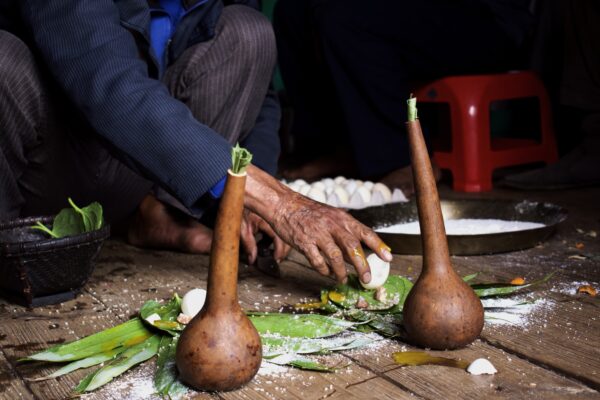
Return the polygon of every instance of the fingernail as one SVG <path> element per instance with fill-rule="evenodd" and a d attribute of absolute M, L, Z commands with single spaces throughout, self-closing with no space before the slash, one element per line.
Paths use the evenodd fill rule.
<path fill-rule="evenodd" d="M 363 283 L 369 283 L 371 279 L 371 273 L 369 272 L 367 272 L 362 275 L 362 279 Z"/>
<path fill-rule="evenodd" d="M 380 252 L 383 256 L 385 260 L 386 261 L 391 262 L 393 257 L 391 252 L 391 248 L 387 245 L 385 243 L 381 242 L 379 246 Z"/>

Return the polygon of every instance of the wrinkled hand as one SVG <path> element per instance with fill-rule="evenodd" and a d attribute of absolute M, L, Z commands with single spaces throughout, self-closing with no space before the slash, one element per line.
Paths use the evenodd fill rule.
<path fill-rule="evenodd" d="M 377 235 L 374 231 L 357 221 L 346 212 L 317 202 L 293 192 L 289 191 L 280 203 L 272 224 L 275 231 L 282 239 L 304 253 L 314 268 L 323 275 L 335 275 L 338 281 L 345 282 L 347 274 L 345 261 L 353 265 L 362 281 L 366 283 L 371 280 L 370 270 L 361 245 L 362 242 L 377 253 L 380 258 L 386 261 L 392 261 L 390 249 Z"/>
<path fill-rule="evenodd" d="M 253 265 L 257 258 L 257 249 L 256 234 L 261 232 L 267 235 L 273 239 L 274 249 L 273 257 L 278 263 L 285 258 L 291 249 L 291 247 L 287 244 L 277 235 L 266 221 L 256 214 L 248 209 L 244 209 L 241 230 L 241 242 L 243 247 L 248 255 L 248 263 Z"/>

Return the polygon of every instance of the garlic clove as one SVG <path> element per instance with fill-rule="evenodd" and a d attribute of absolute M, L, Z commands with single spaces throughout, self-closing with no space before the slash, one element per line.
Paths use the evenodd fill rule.
<path fill-rule="evenodd" d="M 487 374 L 492 375 L 498 372 L 495 368 L 490 361 L 484 358 L 480 358 L 473 361 L 467 368 L 467 372 L 473 375 L 478 375 Z"/>
<path fill-rule="evenodd" d="M 181 303 L 181 309 L 182 313 L 192 318 L 201 310 L 205 302 L 206 298 L 206 289 L 196 288 L 187 292 L 184 296 Z"/>
<path fill-rule="evenodd" d="M 376 254 L 372 253 L 367 257 L 367 261 L 369 265 L 371 272 L 371 281 L 367 283 L 359 282 L 365 289 L 376 289 L 384 284 L 387 280 L 389 275 L 390 267 L 390 263 L 383 260 Z"/>

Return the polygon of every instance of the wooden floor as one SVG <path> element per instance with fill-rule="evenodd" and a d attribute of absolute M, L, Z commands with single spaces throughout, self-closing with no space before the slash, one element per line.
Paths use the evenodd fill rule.
<path fill-rule="evenodd" d="M 410 398 L 443 399 L 522 398 L 531 399 L 600 398 L 600 298 L 572 294 L 580 283 L 587 282 L 600 289 L 600 239 L 590 231 L 600 234 L 600 188 L 550 193 L 503 191 L 499 190 L 475 197 L 524 199 L 557 203 L 569 210 L 569 218 L 547 242 L 529 250 L 491 256 L 453 257 L 453 263 L 460 274 L 478 272 L 481 281 L 507 281 L 517 276 L 525 276 L 530 282 L 552 271 L 558 271 L 551 281 L 533 291 L 535 297 L 545 299 L 544 305 L 524 316 L 522 322 L 514 325 L 501 320 L 487 322 L 481 338 L 465 349 L 449 352 L 431 352 L 465 360 L 487 357 L 500 372 L 492 376 L 473 376 L 461 370 L 438 366 L 398 367 L 390 357 L 393 352 L 412 348 L 403 342 L 387 340 L 371 348 L 361 349 L 323 358 L 324 362 L 343 367 L 335 373 L 316 373 L 289 369 L 261 371 L 250 384 L 238 391 L 217 394 L 193 393 L 189 398 L 250 399 L 397 399 Z M 182 294 L 194 287 L 205 287 L 208 258 L 161 251 L 142 251 L 112 239 L 104 245 L 92 279 L 77 299 L 59 305 L 28 309 L 0 301 L 0 399 L 66 399 L 85 372 L 75 373 L 57 380 L 35 382 L 30 379 L 42 376 L 52 370 L 41 365 L 16 363 L 19 358 L 52 345 L 82 337 L 127 320 L 149 299 L 167 299 L 175 292 Z M 241 266 L 239 281 L 241 302 L 246 309 L 277 310 L 281 305 L 315 297 L 319 288 L 329 282 L 301 267 L 303 259 L 297 253 L 283 264 L 286 274 L 280 281 L 264 275 L 250 267 Z M 83 397 L 91 399 L 153 399 L 150 383 L 153 365 L 149 364 L 137 368 L 98 391 Z M 395 256 L 392 272 L 416 277 L 420 269 L 420 256 Z M 466 197 L 442 189 L 443 197 Z"/>

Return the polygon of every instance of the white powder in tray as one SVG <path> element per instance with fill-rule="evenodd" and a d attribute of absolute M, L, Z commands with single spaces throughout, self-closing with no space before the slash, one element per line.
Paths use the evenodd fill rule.
<path fill-rule="evenodd" d="M 473 235 L 512 232 L 524 230 L 529 230 L 544 227 L 545 225 L 540 223 L 520 221 L 514 221 L 495 219 L 452 219 L 444 221 L 447 236 L 448 235 Z M 402 234 L 411 234 L 416 235 L 420 234 L 420 229 L 418 220 L 413 222 L 402 223 L 380 228 L 375 228 L 375 232 Z"/>

